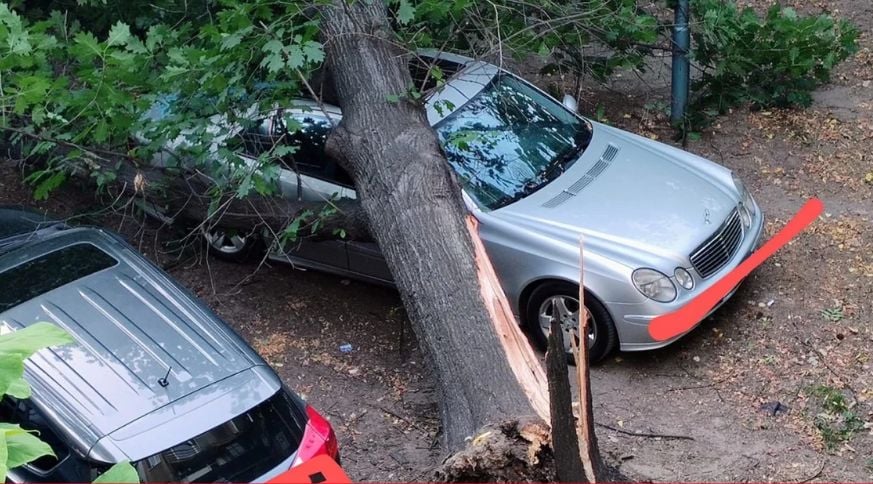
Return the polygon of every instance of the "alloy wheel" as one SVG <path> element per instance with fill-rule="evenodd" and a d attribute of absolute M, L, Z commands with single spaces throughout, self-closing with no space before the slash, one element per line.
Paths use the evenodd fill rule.
<path fill-rule="evenodd" d="M 578 343 L 579 325 L 579 303 L 577 298 L 565 295 L 555 295 L 545 299 L 540 306 L 538 313 L 539 327 L 546 339 L 550 333 L 551 321 L 553 316 L 558 318 L 563 334 L 564 347 L 567 354 L 571 352 L 572 346 L 570 338 L 575 338 Z M 597 328 L 593 317 L 590 311 L 586 311 L 588 331 L 588 347 L 591 348 L 597 337 Z"/>

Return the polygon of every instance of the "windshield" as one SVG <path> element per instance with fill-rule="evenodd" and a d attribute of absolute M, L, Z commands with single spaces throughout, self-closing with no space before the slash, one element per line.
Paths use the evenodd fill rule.
<path fill-rule="evenodd" d="M 573 163 L 590 142 L 592 126 L 561 105 L 514 76 L 502 73 L 467 103 L 440 122 L 436 128 L 448 160 L 460 178 L 466 192 L 485 208 L 493 210 L 510 204 L 532 193 L 557 177 Z"/>
<path fill-rule="evenodd" d="M 136 466 L 142 482 L 250 482 L 268 472 L 295 453 L 301 440 L 305 426 L 305 418 L 300 411 L 295 412 L 296 403 L 281 389 L 277 394 L 247 412 L 187 441 L 138 462 Z"/>

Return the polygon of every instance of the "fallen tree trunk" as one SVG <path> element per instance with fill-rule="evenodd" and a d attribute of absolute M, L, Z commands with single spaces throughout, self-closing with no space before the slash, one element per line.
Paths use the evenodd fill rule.
<path fill-rule="evenodd" d="M 534 427 L 547 428 L 537 411 L 547 387 L 537 362 L 511 362 L 495 327 L 500 324 L 485 304 L 473 243 L 465 221 L 466 211 L 458 185 L 421 106 L 408 101 L 388 102 L 412 84 L 404 53 L 396 47 L 383 2 L 351 2 L 335 0 L 321 9 L 326 60 L 344 116 L 327 141 L 327 150 L 355 180 L 359 201 L 370 223 L 371 233 L 380 245 L 421 345 L 437 379 L 445 442 L 455 452 L 487 425 L 505 428 L 505 422 L 517 422 L 534 417 Z M 518 379 L 517 369 L 530 364 L 525 371 L 539 371 L 539 377 Z M 518 434 L 536 435 L 530 423 L 525 423 Z M 518 348 L 517 356 L 531 350 Z M 530 381 L 540 388 L 527 388 Z M 528 342 L 515 340 L 515 345 Z"/>

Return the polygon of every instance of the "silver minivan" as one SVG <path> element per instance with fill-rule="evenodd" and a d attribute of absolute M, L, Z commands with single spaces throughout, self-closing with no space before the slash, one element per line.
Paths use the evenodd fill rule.
<path fill-rule="evenodd" d="M 7 396 L 0 403 L 0 421 L 16 423 L 35 432 L 54 449 L 55 457 L 44 457 L 8 472 L 13 482 L 89 482 L 113 464 L 125 460 L 133 462 L 143 482 L 263 482 L 310 458 L 326 454 L 338 460 L 337 440 L 328 422 L 283 385 L 278 376 L 256 352 L 205 305 L 117 236 L 99 228 L 71 228 L 34 213 L 0 207 L 0 335 L 43 321 L 58 325 L 72 335 L 76 343 L 40 351 L 26 362 L 25 377 L 34 390 L 31 398 L 19 400 Z"/>

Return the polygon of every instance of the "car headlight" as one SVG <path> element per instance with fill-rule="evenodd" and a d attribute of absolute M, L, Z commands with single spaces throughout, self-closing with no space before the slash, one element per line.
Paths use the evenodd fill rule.
<path fill-rule="evenodd" d="M 694 282 L 692 277 L 690 273 L 685 269 L 681 267 L 677 267 L 674 272 L 675 277 L 680 286 L 687 290 L 691 290 L 694 286 Z"/>
<path fill-rule="evenodd" d="M 734 173 L 732 173 L 733 181 L 740 197 L 740 202 L 738 208 L 741 219 L 743 223 L 744 227 L 748 228 L 751 224 L 754 207 L 754 202 L 750 194 L 741 179 Z"/>
<path fill-rule="evenodd" d="M 671 279 L 664 274 L 654 269 L 646 268 L 642 268 L 634 271 L 632 275 L 632 281 L 637 290 L 641 292 L 646 297 L 659 302 L 669 302 L 675 299 L 677 292 L 676 288 Z"/>

